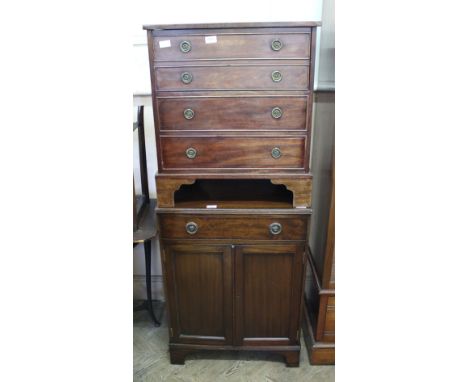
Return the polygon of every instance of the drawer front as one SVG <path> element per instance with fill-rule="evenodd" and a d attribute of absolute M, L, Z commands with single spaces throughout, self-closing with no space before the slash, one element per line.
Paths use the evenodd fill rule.
<path fill-rule="evenodd" d="M 250 137 L 166 137 L 160 137 L 162 152 L 162 169 L 253 169 L 304 169 L 305 137 Z"/>
<path fill-rule="evenodd" d="M 160 130 L 283 130 L 306 130 L 307 96 L 301 97 L 261 97 L 195 98 L 165 98 L 157 99 L 160 119 Z"/>
<path fill-rule="evenodd" d="M 198 90 L 307 90 L 309 85 L 309 67 L 305 65 L 245 65 L 241 66 L 206 66 L 160 67 L 156 68 L 156 85 L 158 89 L 163 91 Z"/>
<path fill-rule="evenodd" d="M 159 214 L 158 217 L 160 227 L 161 237 L 165 239 L 225 239 L 230 240 L 234 239 L 257 240 L 305 240 L 307 235 L 307 216 L 285 217 L 277 217 L 273 216 L 263 217 L 252 217 L 252 215 L 235 215 L 237 216 L 219 215 L 212 216 L 202 215 L 183 215 Z"/>
<path fill-rule="evenodd" d="M 310 57 L 310 33 L 284 34 L 222 34 L 222 31 L 212 31 L 209 35 L 158 36 L 154 38 L 155 59 L 159 61 L 184 60 L 213 59 L 247 59 L 252 58 L 256 59 L 261 58 L 271 59 L 290 58 L 288 59 L 300 58 L 305 59 Z"/>

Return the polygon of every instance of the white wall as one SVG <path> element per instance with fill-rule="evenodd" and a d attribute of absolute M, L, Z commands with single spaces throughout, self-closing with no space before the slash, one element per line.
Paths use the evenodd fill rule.
<path fill-rule="evenodd" d="M 286 2 L 278 0 L 260 0 L 254 1 L 240 0 L 230 3 L 201 0 L 196 2 L 185 0 L 165 2 L 145 1 L 136 3 L 133 14 L 134 34 L 132 39 L 134 56 L 133 67 L 134 78 L 133 101 L 134 105 L 145 105 L 145 129 L 150 197 L 156 197 L 156 193 L 154 177 L 157 171 L 154 126 L 152 117 L 150 76 L 146 36 L 146 31 L 141 30 L 143 24 L 167 24 L 217 22 L 251 22 L 274 21 L 321 21 L 323 12 L 323 28 L 319 28 L 318 34 L 317 57 L 320 63 L 316 68 L 316 88 L 334 86 L 334 66 L 330 65 L 334 58 L 334 0 L 293 0 Z M 134 298 L 144 298 L 144 255 L 142 246 L 138 246 L 134 251 Z M 154 242 L 152 266 L 154 298 L 162 298 L 162 286 L 160 260 L 159 252 Z M 134 138 L 134 164 L 138 163 L 136 140 Z M 320 58 L 321 54 L 325 58 L 323 64 Z M 324 31 L 323 36 L 320 29 Z"/>
<path fill-rule="evenodd" d="M 285 5 L 284 1 L 272 0 L 248 1 L 244 0 L 236 1 L 232 8 L 225 4 L 221 7 L 207 0 L 198 1 L 195 3 L 185 0 L 171 2 L 162 8 L 155 1 L 143 2 L 140 7 L 136 6 L 133 18 L 134 30 L 132 38 L 134 55 L 133 66 L 133 73 L 134 95 L 150 95 L 151 91 L 146 33 L 141 26 L 145 24 L 221 22 L 274 21 L 322 21 L 323 25 L 318 30 L 316 77 L 315 89 L 334 89 L 334 53 L 335 49 L 334 36 L 334 17 L 335 4 L 334 0 L 291 0 Z M 181 12 L 185 6 L 191 12 Z"/>
<path fill-rule="evenodd" d="M 335 4 L 334 0 L 324 0 L 322 18 L 322 23 L 318 56 L 318 75 L 315 87 L 320 90 L 335 90 Z"/>

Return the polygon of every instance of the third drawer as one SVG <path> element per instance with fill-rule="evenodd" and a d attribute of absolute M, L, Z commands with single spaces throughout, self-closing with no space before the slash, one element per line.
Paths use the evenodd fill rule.
<path fill-rule="evenodd" d="M 161 131 L 169 130 L 306 130 L 307 96 L 271 97 L 195 97 L 173 98 L 159 98 L 158 102 Z"/>

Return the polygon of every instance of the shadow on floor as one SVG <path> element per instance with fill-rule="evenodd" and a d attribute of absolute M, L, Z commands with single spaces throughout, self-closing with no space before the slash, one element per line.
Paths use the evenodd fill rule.
<path fill-rule="evenodd" d="M 296 368 L 287 368 L 281 355 L 259 352 L 213 352 L 209 351 L 186 356 L 185 365 L 171 365 L 169 361 L 168 342 L 167 315 L 162 302 L 154 301 L 153 308 L 156 316 L 161 322 L 161 327 L 155 327 L 147 311 L 134 312 L 133 333 L 133 366 L 134 381 L 183 381 L 198 382 L 229 381 L 256 382 L 260 381 L 271 382 L 281 382 L 285 381 L 300 382 L 306 381 L 321 382 L 334 382 L 334 366 L 311 366 L 308 361 L 305 347 L 302 339 L 300 367 Z"/>

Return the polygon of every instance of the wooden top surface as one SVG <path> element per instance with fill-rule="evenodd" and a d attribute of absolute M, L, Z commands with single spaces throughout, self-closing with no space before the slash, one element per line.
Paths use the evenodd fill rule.
<path fill-rule="evenodd" d="M 156 200 L 151 198 L 149 205 L 147 205 L 139 223 L 138 230 L 133 232 L 133 243 L 139 243 L 143 242 L 148 239 L 155 237 L 157 232 L 155 217 L 155 212 Z"/>
<path fill-rule="evenodd" d="M 321 21 L 304 21 L 302 22 L 252 22 L 230 23 L 211 23 L 189 24 L 170 24 L 148 25 L 144 25 L 142 29 L 149 30 L 161 30 L 188 29 L 213 29 L 236 28 L 264 28 L 287 27 L 314 27 L 321 26 Z"/>
<path fill-rule="evenodd" d="M 277 215 L 312 215 L 312 208 L 277 208 L 273 209 L 269 208 L 258 208 L 254 209 L 248 208 L 222 208 L 210 209 L 204 208 L 187 208 L 160 207 L 156 208 L 156 214 L 192 214 L 225 215 L 270 215 L 268 216 Z"/>

